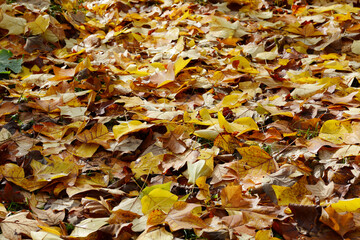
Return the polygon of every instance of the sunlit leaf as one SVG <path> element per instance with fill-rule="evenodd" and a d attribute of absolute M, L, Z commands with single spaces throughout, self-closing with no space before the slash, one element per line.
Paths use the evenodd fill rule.
<path fill-rule="evenodd" d="M 149 124 L 134 120 L 135 121 L 125 122 L 124 122 L 119 125 L 115 125 L 113 128 L 114 135 L 116 139 L 118 139 L 123 136 L 127 134 L 151 127 L 154 124 Z"/>
<path fill-rule="evenodd" d="M 50 16 L 48 15 L 40 15 L 34 20 L 36 21 L 28 23 L 28 26 L 31 30 L 33 35 L 41 34 L 45 33 L 45 32 L 49 26 L 50 22 Z"/>
<path fill-rule="evenodd" d="M 292 186 L 291 187 L 287 187 L 275 185 L 271 185 L 276 195 L 278 203 L 278 205 L 287 205 L 291 203 L 294 204 L 300 204 L 303 199 L 304 199 L 305 195 L 308 195 L 312 193 L 308 190 L 307 190 L 306 186 L 307 180 L 306 182 L 306 177 L 302 177 L 301 179 Z"/>
<path fill-rule="evenodd" d="M 142 211 L 145 215 L 156 209 L 159 209 L 167 213 L 168 213 L 171 208 L 173 205 L 178 199 L 178 197 L 170 192 L 165 190 L 161 188 L 155 188 L 148 194 L 142 197 L 141 201 L 142 205 Z"/>

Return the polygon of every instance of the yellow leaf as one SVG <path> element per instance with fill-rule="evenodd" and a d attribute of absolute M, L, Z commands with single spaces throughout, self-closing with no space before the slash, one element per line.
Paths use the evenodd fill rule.
<path fill-rule="evenodd" d="M 254 68 L 252 68 L 250 63 L 245 57 L 239 56 L 237 56 L 230 59 L 230 60 L 232 64 L 238 71 L 247 73 L 251 73 L 255 74 L 260 72 Z"/>
<path fill-rule="evenodd" d="M 256 231 L 255 240 L 275 240 L 280 239 L 272 236 L 273 235 L 271 230 L 259 230 L 257 233 Z"/>
<path fill-rule="evenodd" d="M 345 136 L 352 132 L 351 127 L 351 123 L 348 121 L 328 120 L 322 126 L 320 130 L 319 137 L 324 140 L 337 144 L 339 144 L 343 143 L 343 140 Z"/>
<path fill-rule="evenodd" d="M 275 172 L 278 168 L 276 163 L 270 155 L 264 150 L 257 146 L 252 146 L 248 147 L 236 148 L 242 157 L 242 159 L 232 163 L 230 166 L 231 169 L 235 170 L 239 177 L 241 178 L 246 176 L 251 177 L 254 179 L 261 178 L 265 175 Z"/>
<path fill-rule="evenodd" d="M 160 209 L 166 213 L 168 213 L 173 205 L 178 199 L 178 197 L 170 192 L 166 190 L 159 188 L 155 188 L 155 189 L 151 191 L 148 195 L 143 196 L 141 200 L 142 207 L 142 211 L 145 215 L 156 209 Z"/>
<path fill-rule="evenodd" d="M 359 212 L 360 206 L 360 198 L 355 198 L 353 199 L 341 200 L 336 203 L 331 204 L 331 206 L 335 211 L 340 212 Z"/>
<path fill-rule="evenodd" d="M 2 173 L 6 180 L 12 182 L 17 185 L 31 192 L 39 189 L 43 187 L 48 183 L 46 182 L 39 182 L 31 180 L 25 178 L 25 174 L 23 168 L 22 168 L 15 164 L 11 163 L 6 163 L 8 164 L 5 164 L 2 170 Z"/>
<path fill-rule="evenodd" d="M 191 58 L 190 58 L 186 60 L 185 60 L 181 57 L 179 57 L 176 61 L 174 65 L 174 72 L 175 76 L 191 61 Z"/>
<path fill-rule="evenodd" d="M 141 129 L 145 129 L 150 127 L 154 125 L 145 123 L 135 120 L 132 121 L 128 122 L 124 122 L 119 125 L 114 126 L 113 129 L 114 135 L 117 140 L 121 137 L 132 132 L 140 131 Z"/>
<path fill-rule="evenodd" d="M 210 197 L 210 193 L 209 189 L 210 187 L 206 182 L 206 176 L 200 176 L 196 181 L 196 185 L 198 186 L 199 190 L 198 194 L 197 194 L 196 198 L 200 200 L 205 200 L 209 198 Z"/>
<path fill-rule="evenodd" d="M 220 147 L 221 148 L 225 151 L 229 153 L 233 154 L 235 150 L 236 149 L 240 147 L 240 141 L 232 135 L 227 133 L 222 133 L 224 134 L 219 134 L 214 141 L 214 146 Z"/>
<path fill-rule="evenodd" d="M 31 166 L 33 170 L 33 174 L 36 180 L 37 181 L 41 182 L 42 181 L 50 181 L 59 178 L 67 176 L 69 176 L 72 172 L 75 177 L 77 176 L 78 167 L 77 164 L 69 159 L 64 159 L 64 160 L 58 157 L 54 157 L 51 159 L 46 159 L 48 164 L 44 165 L 39 162 L 40 161 L 32 160 L 30 166 Z"/>
<path fill-rule="evenodd" d="M 83 143 L 79 145 L 78 145 L 73 148 L 73 154 L 79 157 L 88 158 L 92 157 L 93 155 L 97 150 L 99 146 L 98 144 L 93 144 Z"/>
<path fill-rule="evenodd" d="M 107 128 L 104 124 L 98 123 L 97 122 L 90 130 L 86 130 L 76 136 L 77 139 L 82 142 L 87 143 L 91 143 L 98 144 L 104 147 L 105 148 L 109 148 L 110 146 L 108 142 L 109 140 L 114 138 L 110 135 L 110 134 Z"/>
<path fill-rule="evenodd" d="M 221 111 L 218 113 L 218 118 L 219 124 L 221 128 L 225 129 L 225 131 L 229 133 L 233 133 L 235 132 L 239 134 L 237 135 L 240 135 L 246 132 L 254 130 L 259 130 L 258 126 L 257 125 L 254 120 L 250 117 L 245 117 L 236 119 L 235 121 L 231 123 L 227 122 Z"/>
<path fill-rule="evenodd" d="M 31 30 L 33 35 L 43 34 L 47 29 L 48 28 L 50 23 L 50 19 L 49 15 L 43 15 L 45 16 L 39 15 L 34 22 L 30 22 L 28 25 L 28 26 Z"/>
<path fill-rule="evenodd" d="M 137 161 L 133 161 L 130 166 L 132 170 L 132 171 L 135 175 L 135 178 L 139 178 L 143 175 L 154 174 L 159 174 L 162 172 L 158 167 L 163 158 L 163 155 L 158 155 L 154 156 L 152 152 L 149 153 L 143 156 Z"/>
<path fill-rule="evenodd" d="M 61 236 L 61 232 L 55 227 L 49 227 L 38 225 L 39 229 L 40 228 L 45 232 L 53 234 L 59 236 Z"/>
<path fill-rule="evenodd" d="M 305 195 L 309 195 L 313 194 L 308 190 L 307 191 L 306 184 L 307 184 L 306 177 L 302 177 L 299 181 L 292 186 L 291 187 L 287 187 L 275 185 L 271 185 L 276 195 L 278 203 L 278 205 L 282 206 L 283 205 L 287 205 L 291 203 L 294 204 L 300 204 Z"/>

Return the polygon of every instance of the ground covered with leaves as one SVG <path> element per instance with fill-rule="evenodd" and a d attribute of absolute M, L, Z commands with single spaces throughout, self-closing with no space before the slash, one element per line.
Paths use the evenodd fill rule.
<path fill-rule="evenodd" d="M 31 0 L 8 1 L 0 0 L 0 201 L 0 239 L 161 239 L 360 239 L 360 91 L 360 33 L 360 8 L 354 3 L 315 1 L 258 1 L 254 0 L 208 1 L 159 0 L 149 1 L 133 0 L 65 1 Z"/>

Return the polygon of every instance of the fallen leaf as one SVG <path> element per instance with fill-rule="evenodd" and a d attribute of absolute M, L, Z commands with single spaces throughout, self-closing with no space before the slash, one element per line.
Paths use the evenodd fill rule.
<path fill-rule="evenodd" d="M 110 146 L 108 142 L 109 140 L 113 139 L 112 135 L 109 132 L 107 128 L 104 124 L 98 123 L 97 123 L 89 130 L 85 130 L 81 133 L 76 135 L 76 137 L 80 142 L 87 143 L 91 144 L 91 143 L 95 144 L 99 144 L 105 148 L 109 148 Z"/>
<path fill-rule="evenodd" d="M 91 234 L 99 230 L 99 228 L 109 223 L 108 222 L 109 218 L 91 218 L 81 221 L 80 223 L 76 224 L 74 230 L 71 232 L 70 237 L 79 238 L 83 238 L 87 237 Z"/>
<path fill-rule="evenodd" d="M 199 228 L 199 229 L 207 227 L 207 224 L 199 217 L 193 214 L 192 211 L 196 208 L 200 208 L 201 206 L 196 204 L 192 204 L 181 201 L 174 203 L 173 207 L 170 211 L 165 219 L 165 222 L 167 222 L 171 230 L 172 231 L 176 231 L 182 229 L 188 229 Z"/>
<path fill-rule="evenodd" d="M 330 206 L 323 210 L 322 214 L 320 218 L 320 221 L 332 228 L 335 231 L 342 237 L 348 232 L 354 229 L 355 229 L 355 223 L 353 219 L 353 214 L 351 213 L 338 213 Z"/>
<path fill-rule="evenodd" d="M 311 193 L 306 187 L 306 177 L 302 177 L 301 179 L 292 186 L 291 187 L 287 187 L 275 185 L 271 185 L 276 195 L 277 199 L 277 204 L 281 206 L 291 204 L 300 204 L 305 195 L 310 195 Z"/>
<path fill-rule="evenodd" d="M 156 209 L 160 209 L 166 213 L 168 213 L 173 205 L 178 199 L 178 197 L 170 192 L 161 188 L 155 188 L 147 194 L 141 198 L 142 210 L 143 214 L 147 214 Z"/>
<path fill-rule="evenodd" d="M 28 212 L 22 212 L 6 217 L 0 224 L 1 229 L 4 236 L 5 237 L 9 239 L 19 239 L 20 235 L 23 234 L 29 237 L 31 237 L 31 232 L 37 230 L 38 221 L 28 218 L 26 217 L 28 217 L 30 213 Z"/>
<path fill-rule="evenodd" d="M 50 16 L 48 15 L 40 15 L 34 20 L 36 21 L 28 23 L 28 27 L 30 28 L 33 35 L 43 34 L 48 29 L 50 22 Z"/>
<path fill-rule="evenodd" d="M 261 178 L 266 175 L 275 172 L 278 168 L 277 164 L 269 154 L 258 146 L 251 146 L 249 147 L 237 148 L 237 150 L 243 158 L 232 163 L 228 166 L 235 171 L 240 178 L 249 177 L 255 179 Z"/>
<path fill-rule="evenodd" d="M 18 17 L 14 17 L 10 16 L 3 11 L 3 9 L 0 9 L 0 28 L 6 29 L 10 32 L 8 32 L 9 35 L 13 34 L 15 35 L 19 35 L 24 33 L 26 24 L 26 20 L 24 18 Z"/>

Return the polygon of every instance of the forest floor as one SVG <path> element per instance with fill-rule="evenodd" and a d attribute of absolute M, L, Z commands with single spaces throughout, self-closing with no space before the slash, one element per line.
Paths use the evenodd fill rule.
<path fill-rule="evenodd" d="M 288 1 L 233 0 L 224 2 L 169 0 L 102 0 L 96 1 L 0 0 L 0 239 L 30 239 L 46 240 L 69 239 L 225 239 L 333 239 L 360 239 L 360 82 L 360 6 L 358 2 Z"/>

